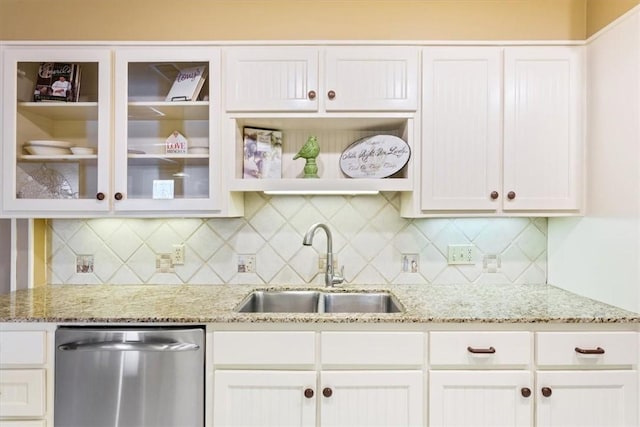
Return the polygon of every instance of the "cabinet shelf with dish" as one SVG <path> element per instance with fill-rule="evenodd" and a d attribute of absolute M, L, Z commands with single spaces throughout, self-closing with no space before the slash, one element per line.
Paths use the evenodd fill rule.
<path fill-rule="evenodd" d="M 400 165 L 398 171 L 386 178 L 369 177 L 351 178 L 341 168 L 341 158 L 346 149 L 358 141 L 377 136 L 396 137 L 409 154 L 414 144 L 414 120 L 411 114 L 382 115 L 364 114 L 342 115 L 338 114 L 324 115 L 305 114 L 296 116 L 289 115 L 269 116 L 229 116 L 225 125 L 225 142 L 234 141 L 234 173 L 229 185 L 231 191 L 249 191 L 282 192 L 304 194 L 342 193 L 349 194 L 383 191 L 411 191 L 413 187 L 413 165 L 407 153 L 408 161 Z M 255 178 L 247 172 L 251 170 L 247 162 L 255 161 L 244 141 L 245 128 L 278 130 L 282 137 L 280 158 L 271 160 L 270 169 L 276 168 L 275 178 Z M 318 178 L 303 178 L 305 163 L 303 158 L 293 159 L 311 136 L 316 137 L 319 147 L 319 153 L 316 159 Z"/>
<path fill-rule="evenodd" d="M 109 174 L 111 90 L 111 76 L 110 49 L 101 47 L 53 46 L 42 47 L 9 46 L 4 50 L 3 81 L 4 104 L 2 145 L 3 171 L 3 213 L 14 216 L 51 215 L 87 212 L 98 214 L 109 210 L 109 203 L 95 199 L 97 193 L 109 193 Z M 56 83 L 61 83 L 65 96 L 53 99 Z M 74 76 L 65 83 L 64 74 L 71 69 Z"/>

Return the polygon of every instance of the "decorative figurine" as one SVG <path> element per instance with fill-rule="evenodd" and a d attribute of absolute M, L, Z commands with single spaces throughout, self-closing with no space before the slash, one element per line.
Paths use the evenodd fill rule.
<path fill-rule="evenodd" d="M 316 162 L 316 157 L 318 156 L 320 149 L 317 140 L 316 136 L 310 136 L 306 142 L 296 155 L 293 158 L 293 160 L 300 158 L 306 159 L 306 163 L 304 167 L 304 173 L 303 178 L 319 178 L 318 173 L 317 175 L 318 169 Z"/>

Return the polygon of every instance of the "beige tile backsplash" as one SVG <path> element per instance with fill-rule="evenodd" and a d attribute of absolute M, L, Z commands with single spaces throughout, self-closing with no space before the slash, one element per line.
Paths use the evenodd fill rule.
<path fill-rule="evenodd" d="M 248 193 L 245 197 L 245 218 L 95 219 L 52 219 L 48 227 L 48 279 L 51 284 L 209 284 L 234 283 L 263 284 L 323 284 L 323 275 L 318 273 L 318 255 L 326 253 L 326 239 L 322 231 L 317 231 L 312 248 L 302 246 L 302 237 L 312 223 L 325 222 L 332 231 L 334 252 L 349 284 L 370 284 L 547 283 L 547 220 L 543 218 L 466 218 L 404 219 L 399 216 L 399 197 L 397 193 L 385 193 L 374 196 L 266 196 L 260 193 Z M 156 259 L 159 254 L 171 253 L 174 244 L 185 244 L 185 265 L 174 265 L 174 272 L 157 272 Z M 448 244 L 474 244 L 474 264 L 454 266 L 447 263 Z M 255 255 L 254 272 L 238 272 L 238 258 L 244 255 Z M 403 254 L 415 255 L 418 261 L 417 272 L 403 272 Z M 77 269 L 77 259 L 86 260 L 86 255 L 93 256 L 93 268 Z"/>

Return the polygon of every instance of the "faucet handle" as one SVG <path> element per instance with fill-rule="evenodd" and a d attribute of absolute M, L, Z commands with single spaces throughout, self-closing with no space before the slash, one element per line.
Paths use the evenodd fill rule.
<path fill-rule="evenodd" d="M 344 264 L 340 269 L 340 274 L 333 274 L 331 281 L 332 285 L 335 285 L 340 284 L 344 282 Z"/>

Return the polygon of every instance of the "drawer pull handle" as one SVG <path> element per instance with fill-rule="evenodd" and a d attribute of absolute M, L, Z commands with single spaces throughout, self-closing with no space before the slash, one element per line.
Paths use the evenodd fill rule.
<path fill-rule="evenodd" d="M 308 92 L 308 99 L 312 100 L 316 98 L 316 92 L 312 90 Z"/>
<path fill-rule="evenodd" d="M 521 395 L 526 398 L 530 397 L 531 395 L 531 389 L 527 387 L 523 387 L 521 390 Z"/>
<path fill-rule="evenodd" d="M 314 392 L 313 389 L 309 388 L 308 388 L 304 390 L 304 396 L 309 399 L 313 397 L 314 396 Z"/>
<path fill-rule="evenodd" d="M 327 95 L 330 100 L 331 100 L 335 99 L 336 95 L 336 92 L 332 90 L 329 90 Z"/>
<path fill-rule="evenodd" d="M 604 348 L 598 347 L 594 349 L 583 349 L 579 347 L 575 347 L 575 352 L 581 354 L 589 355 L 590 354 L 604 354 L 605 352 Z"/>
<path fill-rule="evenodd" d="M 496 351 L 494 347 L 484 348 L 474 348 L 468 345 L 467 350 L 467 351 L 474 354 L 494 354 Z"/>
<path fill-rule="evenodd" d="M 328 387 L 325 387 L 322 392 L 324 397 L 331 397 L 333 392 L 332 393 L 332 389 Z"/>
<path fill-rule="evenodd" d="M 541 392 L 544 397 L 550 397 L 552 394 L 552 389 L 548 387 L 542 387 Z"/>

